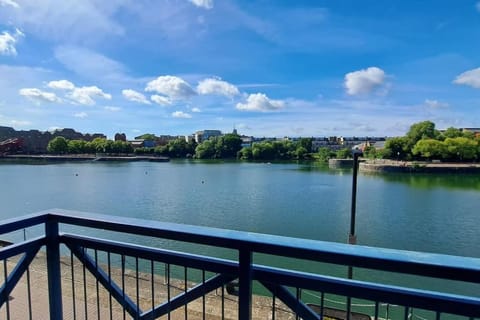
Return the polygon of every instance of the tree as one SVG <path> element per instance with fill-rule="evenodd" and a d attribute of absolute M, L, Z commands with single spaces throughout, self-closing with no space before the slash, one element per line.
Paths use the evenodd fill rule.
<path fill-rule="evenodd" d="M 83 140 L 69 140 L 68 143 L 68 153 L 74 154 L 87 153 L 88 153 L 87 142 Z"/>
<path fill-rule="evenodd" d="M 445 139 L 444 143 L 446 148 L 446 157 L 451 160 L 461 161 L 470 160 L 476 159 L 478 152 L 478 145 L 477 141 L 473 140 L 463 137 L 458 137 L 456 138 L 449 138 Z"/>
<path fill-rule="evenodd" d="M 50 141 L 47 146 L 47 151 L 50 153 L 60 154 L 64 154 L 68 152 L 68 140 L 66 139 L 62 136 L 57 136 Z"/>
<path fill-rule="evenodd" d="M 405 159 L 409 158 L 410 152 L 408 145 L 407 137 L 395 137 L 389 139 L 385 142 L 384 153 L 385 151 L 385 156 L 388 158 L 400 160 L 401 159 Z"/>
<path fill-rule="evenodd" d="M 338 150 L 336 153 L 336 157 L 340 159 L 343 159 L 352 158 L 352 150 L 349 148 L 345 148 Z"/>
<path fill-rule="evenodd" d="M 419 140 L 424 139 L 436 139 L 440 136 L 439 132 L 435 128 L 435 124 L 430 121 L 425 121 L 417 123 L 412 125 L 407 133 L 406 138 L 407 136 L 407 141 L 408 151 L 412 150 L 415 145 Z"/>
<path fill-rule="evenodd" d="M 325 147 L 323 147 L 318 149 L 316 157 L 319 161 L 326 162 L 328 162 L 328 160 L 335 157 L 336 155 L 336 153 L 330 149 Z"/>
<path fill-rule="evenodd" d="M 462 131 L 459 129 L 453 127 L 449 127 L 441 134 L 442 140 L 446 139 L 447 138 L 454 138 L 463 136 Z"/>
<path fill-rule="evenodd" d="M 440 159 L 444 157 L 446 149 L 445 144 L 441 141 L 433 139 L 422 139 L 417 142 L 412 151 L 413 155 L 418 155 L 426 159 Z"/>
<path fill-rule="evenodd" d="M 216 150 L 215 146 L 216 140 L 217 139 L 210 139 L 203 142 L 196 147 L 195 152 L 195 158 L 202 159 L 210 159 L 215 158 Z"/>
<path fill-rule="evenodd" d="M 243 147 L 238 153 L 238 158 L 242 159 L 243 160 L 250 160 L 253 158 L 252 151 L 252 147 L 248 146 L 249 147 Z"/>
<path fill-rule="evenodd" d="M 238 151 L 240 151 L 242 147 L 242 140 L 239 135 L 235 134 L 227 134 L 218 138 L 215 145 L 216 149 L 216 158 L 236 158 Z"/>
<path fill-rule="evenodd" d="M 135 137 L 135 139 L 141 139 L 154 141 L 158 138 L 153 134 L 147 133 L 145 134 L 143 134 L 139 136 Z"/>

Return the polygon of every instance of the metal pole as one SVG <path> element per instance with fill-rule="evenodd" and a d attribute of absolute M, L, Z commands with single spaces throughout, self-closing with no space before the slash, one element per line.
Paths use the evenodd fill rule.
<path fill-rule="evenodd" d="M 350 227 L 350 231 L 348 239 L 348 243 L 353 245 L 357 243 L 357 239 L 355 234 L 356 210 L 356 205 L 357 183 L 358 167 L 360 152 L 356 151 L 353 151 L 353 165 L 352 188 L 351 212 Z M 353 271 L 351 266 L 349 266 L 348 273 L 348 278 L 352 280 Z"/>
<path fill-rule="evenodd" d="M 59 320 L 63 319 L 62 303 L 61 280 L 59 240 L 59 229 L 58 222 L 53 220 L 48 220 L 45 225 L 45 233 L 47 240 L 46 249 L 47 259 L 48 281 L 49 302 L 50 318 L 52 320 Z"/>

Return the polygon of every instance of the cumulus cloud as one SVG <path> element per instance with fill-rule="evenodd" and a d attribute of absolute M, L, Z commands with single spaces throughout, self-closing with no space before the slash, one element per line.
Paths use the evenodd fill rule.
<path fill-rule="evenodd" d="M 384 84 L 385 80 L 385 73 L 382 69 L 375 67 L 369 67 L 369 68 L 356 71 L 345 74 L 345 82 L 344 84 L 348 94 L 350 95 L 367 94 L 371 92 L 375 89 Z"/>
<path fill-rule="evenodd" d="M 145 104 L 151 104 L 145 96 L 141 93 L 134 90 L 128 89 L 124 89 L 126 90 L 122 90 L 122 94 L 125 98 L 126 99 L 130 101 L 137 102 Z"/>
<path fill-rule="evenodd" d="M 48 87 L 53 89 L 68 90 L 73 90 L 75 87 L 75 85 L 71 82 L 67 80 L 59 80 L 57 81 L 50 81 L 47 85 Z"/>
<path fill-rule="evenodd" d="M 158 104 L 166 106 L 166 105 L 170 105 L 172 103 L 171 100 L 166 97 L 158 95 L 152 95 L 151 98 L 151 100 Z"/>
<path fill-rule="evenodd" d="M 0 35 L 0 55 L 15 56 L 17 55 L 17 51 L 15 46 L 20 38 L 24 36 L 24 34 L 18 29 L 16 29 L 14 33 L 10 33 L 6 31 L 5 31 L 1 34 Z"/>
<path fill-rule="evenodd" d="M 144 91 L 151 92 L 155 92 L 172 99 L 186 99 L 196 94 L 192 87 L 184 80 L 178 77 L 174 76 L 166 75 L 168 76 L 161 76 L 154 80 L 150 81 Z"/>
<path fill-rule="evenodd" d="M 103 92 L 104 91 L 96 86 L 90 86 L 86 87 L 79 87 L 74 88 L 71 92 L 67 94 L 67 97 L 72 100 L 76 103 L 84 105 L 95 105 L 96 101 L 92 98 L 96 97 L 103 98 L 109 100 L 111 99 L 111 95 Z"/>
<path fill-rule="evenodd" d="M 427 106 L 431 108 L 445 108 L 449 106 L 449 104 L 444 102 L 441 102 L 437 100 L 426 99 L 424 102 L 426 106 Z"/>
<path fill-rule="evenodd" d="M 189 114 L 182 111 L 176 111 L 171 114 L 173 116 L 171 117 L 178 118 L 184 118 L 186 119 L 191 118 L 193 117 Z"/>
<path fill-rule="evenodd" d="M 89 115 L 85 112 L 78 112 L 80 113 L 76 113 L 75 112 L 74 117 L 81 118 L 85 118 Z"/>
<path fill-rule="evenodd" d="M 110 106 L 105 106 L 104 109 L 108 111 L 115 112 L 117 112 L 121 110 L 121 108 L 120 107 Z"/>
<path fill-rule="evenodd" d="M 246 103 L 237 103 L 236 108 L 243 111 L 259 111 L 263 112 L 279 110 L 285 107 L 285 102 L 281 100 L 273 100 L 269 98 L 263 93 L 258 93 L 254 94 L 250 94 L 247 98 Z"/>
<path fill-rule="evenodd" d="M 188 0 L 196 6 L 199 7 L 207 9 L 212 9 L 213 7 L 213 0 Z"/>
<path fill-rule="evenodd" d="M 228 97 L 232 97 L 238 95 L 239 91 L 237 87 L 225 81 L 218 79 L 212 78 L 208 78 L 199 82 L 197 88 L 197 92 L 202 95 L 213 94 L 219 95 L 223 95 Z"/>
<path fill-rule="evenodd" d="M 197 107 L 195 107 L 191 109 L 192 112 L 199 113 L 201 112 L 201 109 Z"/>
<path fill-rule="evenodd" d="M 20 8 L 19 4 L 12 0 L 0 0 L 0 6 L 4 7 L 5 6 L 10 6 L 14 8 Z"/>
<path fill-rule="evenodd" d="M 476 68 L 465 72 L 457 76 L 453 83 L 462 85 L 466 85 L 470 86 L 474 88 L 480 89 L 480 68 Z"/>
<path fill-rule="evenodd" d="M 19 90 L 19 94 L 37 103 L 46 102 L 50 103 L 61 102 L 62 100 L 53 93 L 43 91 L 36 88 L 24 88 Z"/>

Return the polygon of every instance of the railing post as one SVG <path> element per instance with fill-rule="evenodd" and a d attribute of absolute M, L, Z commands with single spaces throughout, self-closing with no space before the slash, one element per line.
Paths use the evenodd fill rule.
<path fill-rule="evenodd" d="M 47 260 L 48 287 L 49 295 L 49 300 L 50 320 L 60 320 L 63 318 L 62 303 L 61 281 L 60 258 L 59 229 L 57 220 L 49 220 L 45 223 L 45 233 L 47 240 L 46 250 Z"/>
<path fill-rule="evenodd" d="M 247 249 L 241 249 L 239 252 L 239 317 L 240 320 L 247 320 L 251 319 L 252 292 L 252 252 Z"/>

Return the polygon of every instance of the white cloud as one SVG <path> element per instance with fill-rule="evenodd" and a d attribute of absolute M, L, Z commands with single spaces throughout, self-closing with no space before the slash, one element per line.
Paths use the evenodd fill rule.
<path fill-rule="evenodd" d="M 213 94 L 219 95 L 223 95 L 228 97 L 232 97 L 239 94 L 239 91 L 237 87 L 225 81 L 218 79 L 212 78 L 208 78 L 199 82 L 197 88 L 197 92 L 202 95 Z"/>
<path fill-rule="evenodd" d="M 126 99 L 130 101 L 137 102 L 145 104 L 151 104 L 143 94 L 139 92 L 129 89 L 124 89 L 126 90 L 122 90 L 122 94 L 125 98 Z"/>
<path fill-rule="evenodd" d="M 367 94 L 371 92 L 378 87 L 384 84 L 385 78 L 385 73 L 382 69 L 375 67 L 369 67 L 369 68 L 356 71 L 345 74 L 345 82 L 344 84 L 348 94 L 350 95 Z"/>
<path fill-rule="evenodd" d="M 195 6 L 200 7 L 207 9 L 212 9 L 213 7 L 213 0 L 188 0 L 195 5 Z"/>
<path fill-rule="evenodd" d="M 0 0 L 0 6 L 10 6 L 14 8 L 20 8 L 19 4 L 12 0 Z"/>
<path fill-rule="evenodd" d="M 168 105 L 172 104 L 172 101 L 166 97 L 158 95 L 152 95 L 151 98 L 151 100 L 158 104 L 165 106 Z"/>
<path fill-rule="evenodd" d="M 480 89 L 480 68 L 476 68 L 465 72 L 457 76 L 453 83 L 462 85 L 466 85 L 470 86 L 474 88 Z"/>
<path fill-rule="evenodd" d="M 441 102 L 437 100 L 426 99 L 424 102 L 426 106 L 427 106 L 431 108 L 445 108 L 449 106 L 449 104 L 444 102 Z"/>
<path fill-rule="evenodd" d="M 110 106 L 105 106 L 104 109 L 108 111 L 115 112 L 117 112 L 121 110 L 121 108 L 120 107 Z"/>
<path fill-rule="evenodd" d="M 46 102 L 50 103 L 61 102 L 62 100 L 53 93 L 43 91 L 36 88 L 24 88 L 19 90 L 19 94 L 37 103 Z"/>
<path fill-rule="evenodd" d="M 67 80 L 59 80 L 57 81 L 50 81 L 47 85 L 48 87 L 53 89 L 68 90 L 73 90 L 75 87 L 75 85 L 71 82 Z"/>
<path fill-rule="evenodd" d="M 109 100 L 111 99 L 111 95 L 103 92 L 103 90 L 95 86 L 89 86 L 87 87 L 80 87 L 76 88 L 71 92 L 65 95 L 70 99 L 79 104 L 86 105 L 95 105 L 96 101 L 92 98 L 96 97 L 103 98 Z"/>
<path fill-rule="evenodd" d="M 191 118 L 193 117 L 189 114 L 182 111 L 176 111 L 171 114 L 173 116 L 171 117 L 178 118 L 184 118 L 186 119 Z"/>
<path fill-rule="evenodd" d="M 201 109 L 197 107 L 195 107 L 191 109 L 192 112 L 199 113 L 201 112 Z"/>
<path fill-rule="evenodd" d="M 174 99 L 185 99 L 195 95 L 196 93 L 188 83 L 184 80 L 178 77 L 174 76 L 166 75 L 168 76 L 159 76 L 157 79 L 150 81 L 145 89 L 148 92 L 155 92 L 163 95 L 169 98 Z"/>
<path fill-rule="evenodd" d="M 247 98 L 246 103 L 237 103 L 236 108 L 243 111 L 259 111 L 263 112 L 279 110 L 285 107 L 285 102 L 281 100 L 273 100 L 269 98 L 264 94 L 260 93 L 250 94 Z"/>
<path fill-rule="evenodd" d="M 88 114 L 85 112 L 78 112 L 80 113 L 76 113 L 75 112 L 74 117 L 80 118 L 84 118 L 88 117 Z"/>
<path fill-rule="evenodd" d="M 10 33 L 6 31 L 5 31 L 1 34 L 0 35 L 0 55 L 4 55 L 15 56 L 17 55 L 17 51 L 15 46 L 19 39 L 20 38 L 24 36 L 24 34 L 18 29 L 17 28 L 14 34 Z"/>

